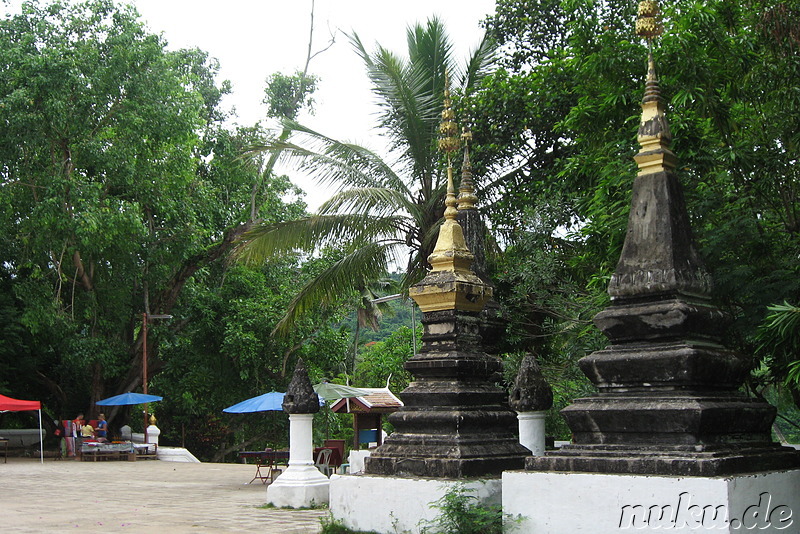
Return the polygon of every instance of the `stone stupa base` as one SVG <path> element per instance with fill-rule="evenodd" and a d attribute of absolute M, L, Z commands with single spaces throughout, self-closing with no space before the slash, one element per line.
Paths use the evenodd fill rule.
<path fill-rule="evenodd" d="M 290 465 L 286 471 L 275 479 L 267 488 L 267 502 L 278 508 L 306 508 L 328 503 L 330 482 L 328 478 L 312 465 Z"/>
<path fill-rule="evenodd" d="M 334 519 L 351 530 L 384 533 L 399 532 L 417 534 L 442 512 L 433 505 L 454 488 L 459 486 L 471 491 L 467 494 L 475 497 L 484 505 L 501 505 L 501 478 L 465 479 L 461 480 L 424 478 L 411 478 L 371 475 L 332 475 L 330 482 L 330 511 Z"/>
<path fill-rule="evenodd" d="M 708 477 L 731 476 L 745 473 L 800 469 L 800 452 L 791 447 L 766 443 L 759 446 L 695 446 L 653 447 L 614 445 L 580 445 L 570 444 L 542 456 L 526 458 L 526 469 L 532 471 L 579 472 L 668 476 L 697 476 Z"/>
<path fill-rule="evenodd" d="M 502 476 L 503 513 L 509 531 L 518 534 L 600 534 L 624 532 L 704 532 L 727 533 L 752 532 L 796 532 L 800 522 L 800 469 L 719 477 L 690 477 L 616 474 L 507 471 Z"/>

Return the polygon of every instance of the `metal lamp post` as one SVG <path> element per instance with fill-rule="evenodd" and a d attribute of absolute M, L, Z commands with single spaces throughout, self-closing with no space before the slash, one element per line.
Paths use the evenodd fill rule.
<path fill-rule="evenodd" d="M 148 361 L 147 346 L 147 340 L 148 324 L 150 319 L 171 319 L 173 315 L 157 314 L 149 314 L 145 312 L 142 315 L 143 326 L 142 365 L 143 387 L 143 393 L 148 395 L 148 384 L 147 365 Z M 144 408 L 144 425 L 143 429 L 144 439 L 144 443 L 148 443 L 147 426 L 148 428 L 148 403 L 145 403 Z"/>

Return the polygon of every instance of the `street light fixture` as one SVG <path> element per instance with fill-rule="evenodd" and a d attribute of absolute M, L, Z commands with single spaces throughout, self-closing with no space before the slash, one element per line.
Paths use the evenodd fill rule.
<path fill-rule="evenodd" d="M 142 364 L 143 394 L 148 394 L 148 377 L 147 373 L 148 367 L 147 340 L 148 324 L 150 319 L 171 319 L 173 315 L 157 314 L 149 314 L 145 312 L 142 314 L 143 328 L 142 332 L 143 336 L 142 353 Z M 143 429 L 144 439 L 144 444 L 148 443 L 148 436 L 147 432 L 148 422 L 148 403 L 144 403 L 144 425 Z"/>

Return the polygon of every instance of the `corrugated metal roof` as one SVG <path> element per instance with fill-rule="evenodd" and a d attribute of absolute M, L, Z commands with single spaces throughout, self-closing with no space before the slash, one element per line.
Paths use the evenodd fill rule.
<path fill-rule="evenodd" d="M 363 411 L 388 412 L 395 411 L 403 406 L 402 401 L 393 393 L 387 388 L 357 388 L 370 392 L 368 395 L 350 398 L 350 412 Z M 347 399 L 341 399 L 332 406 L 334 412 L 347 411 Z"/>
<path fill-rule="evenodd" d="M 368 408 L 399 408 L 403 406 L 402 401 L 387 388 L 359 388 L 370 392 L 369 395 L 358 397 Z"/>

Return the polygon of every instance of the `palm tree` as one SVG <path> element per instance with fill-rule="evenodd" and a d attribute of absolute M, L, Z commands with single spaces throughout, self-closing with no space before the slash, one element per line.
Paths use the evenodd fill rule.
<path fill-rule="evenodd" d="M 417 24 L 407 30 L 408 58 L 404 60 L 379 45 L 374 53 L 369 53 L 357 35 L 349 36 L 354 47 L 364 62 L 380 106 L 379 125 L 389 141 L 390 152 L 396 161 L 391 165 L 374 152 L 358 145 L 341 142 L 286 118 L 282 126 L 292 132 L 289 141 L 279 139 L 253 150 L 273 152 L 315 178 L 321 184 L 335 187 L 336 193 L 320 207 L 318 213 L 298 220 L 256 227 L 245 235 L 238 249 L 239 256 L 252 262 L 295 251 L 310 252 L 333 246 L 341 253 L 341 257 L 300 290 L 276 330 L 282 333 L 309 307 L 330 302 L 384 275 L 390 263 L 401 264 L 405 255 L 406 270 L 401 284 L 406 287 L 423 277 L 427 257 L 432 250 L 443 212 L 446 176 L 435 147 L 443 102 L 447 72 L 460 92 L 467 94 L 488 74 L 495 58 L 495 47 L 486 36 L 464 65 L 459 67 L 453 57 L 452 45 L 440 20 L 432 17 L 425 25 Z"/>

